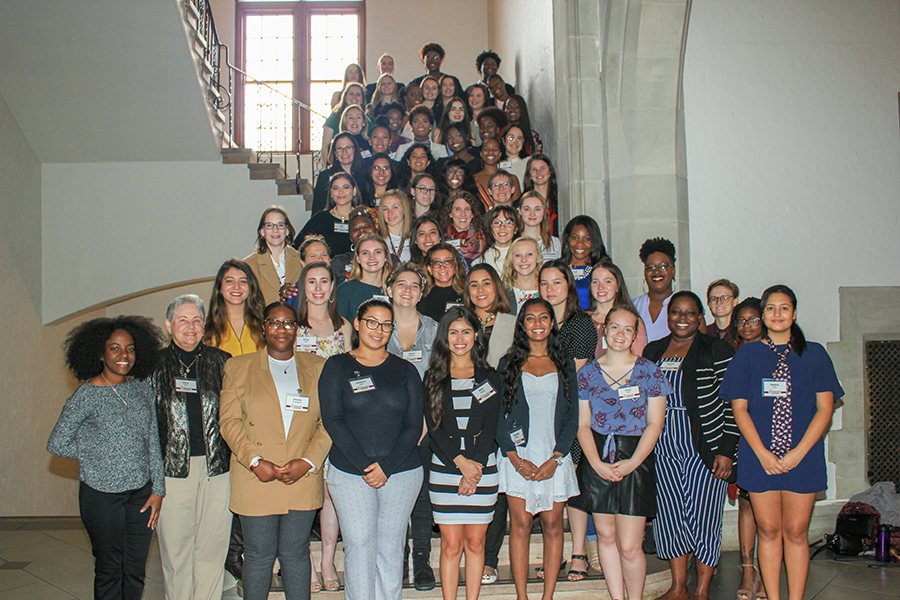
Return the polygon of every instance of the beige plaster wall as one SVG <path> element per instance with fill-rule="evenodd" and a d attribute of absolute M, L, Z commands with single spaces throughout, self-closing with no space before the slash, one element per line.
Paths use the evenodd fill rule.
<path fill-rule="evenodd" d="M 488 0 L 488 46 L 500 55 L 502 61 L 499 72 L 527 102 L 532 125 L 542 138 L 544 152 L 552 157 L 556 155 L 557 142 L 554 121 L 556 109 L 555 67 L 553 48 L 553 3 L 546 0 Z"/>
<path fill-rule="evenodd" d="M 395 58 L 395 74 L 400 81 L 406 82 L 424 73 L 425 69 L 419 57 L 418 50 L 423 44 L 432 41 L 440 44 L 447 53 L 441 71 L 457 76 L 464 87 L 472 83 L 478 78 L 474 65 L 474 58 L 488 45 L 488 0 L 366 0 L 366 72 L 368 82 L 377 79 L 377 63 L 380 56 L 386 52 Z"/>

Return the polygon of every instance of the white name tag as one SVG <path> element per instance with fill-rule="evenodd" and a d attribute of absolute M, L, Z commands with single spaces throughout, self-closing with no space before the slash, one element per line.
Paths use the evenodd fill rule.
<path fill-rule="evenodd" d="M 349 223 L 345 222 L 340 223 L 336 222 L 334 225 L 334 233 L 349 233 Z"/>
<path fill-rule="evenodd" d="M 458 251 L 461 246 L 461 240 L 459 239 L 455 239 L 451 238 L 446 240 L 446 243 L 452 246 L 456 249 L 457 249 Z"/>
<path fill-rule="evenodd" d="M 389 303 L 391 302 L 390 298 L 386 295 L 383 295 L 379 294 L 377 295 L 373 295 L 372 298 L 374 299 L 383 301 Z"/>
<path fill-rule="evenodd" d="M 371 151 L 367 150 L 362 150 L 360 153 L 361 157 L 364 159 L 371 157 L 372 155 Z"/>
<path fill-rule="evenodd" d="M 407 361 L 414 363 L 421 362 L 423 359 L 423 350 L 409 350 L 402 353 L 402 358 Z"/>
<path fill-rule="evenodd" d="M 511 169 L 512 165 L 511 161 L 502 161 L 497 165 L 502 169 L 507 170 L 507 171 Z"/>
<path fill-rule="evenodd" d="M 310 402 L 310 398 L 296 394 L 287 394 L 285 400 L 285 408 L 292 411 L 308 412 Z"/>
<path fill-rule="evenodd" d="M 660 369 L 663 371 L 678 371 L 681 361 L 672 359 L 668 359 L 663 361 L 660 365 Z"/>
<path fill-rule="evenodd" d="M 783 398 L 787 396 L 787 382 L 783 380 L 769 379 L 762 379 L 762 392 L 764 397 Z"/>
<path fill-rule="evenodd" d="M 297 338 L 296 347 L 298 351 L 313 353 L 317 351 L 318 340 L 316 336 L 298 336 Z"/>
<path fill-rule="evenodd" d="M 187 379 L 175 378 L 175 388 L 176 392 L 189 393 L 196 393 L 198 388 L 197 379 Z"/>
<path fill-rule="evenodd" d="M 601 348 L 604 349 L 608 349 L 607 342 L 605 335 L 601 337 Z"/>
<path fill-rule="evenodd" d="M 640 399 L 641 395 L 639 386 L 634 385 L 632 386 L 622 387 L 617 390 L 619 400 L 635 400 Z"/>
<path fill-rule="evenodd" d="M 461 306 L 461 303 L 455 302 L 449 302 L 445 303 L 445 312 L 450 309 L 454 307 Z"/>
<path fill-rule="evenodd" d="M 354 393 L 361 393 L 377 389 L 371 377 L 362 377 L 360 378 L 348 380 Z"/>
<path fill-rule="evenodd" d="M 525 437 L 522 429 L 518 429 L 512 432 L 511 432 L 510 436 L 512 440 L 516 446 L 525 446 Z"/>
<path fill-rule="evenodd" d="M 473 390 L 472 393 L 476 400 L 480 403 L 496 394 L 496 392 L 488 380 L 481 385 Z"/>

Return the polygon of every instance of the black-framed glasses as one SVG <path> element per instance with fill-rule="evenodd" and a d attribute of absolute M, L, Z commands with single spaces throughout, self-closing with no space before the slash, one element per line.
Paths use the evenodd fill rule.
<path fill-rule="evenodd" d="M 415 189 L 420 193 L 422 194 L 431 195 L 435 194 L 436 190 L 436 188 L 430 188 L 423 186 L 417 186 Z"/>
<path fill-rule="evenodd" d="M 265 323 L 268 328 L 275 330 L 280 329 L 284 329 L 288 331 L 292 331 L 297 328 L 298 324 L 297 321 L 293 320 L 266 319 Z"/>
<path fill-rule="evenodd" d="M 747 324 L 756 324 L 761 321 L 760 317 L 753 317 L 746 319 L 736 319 L 735 324 L 741 326 Z"/>
<path fill-rule="evenodd" d="M 393 323 L 383 323 L 371 318 L 364 318 L 363 321 L 366 325 L 367 329 L 374 331 L 380 328 L 384 333 L 391 333 L 394 327 Z"/>
<path fill-rule="evenodd" d="M 710 304 L 715 304 L 724 303 L 734 298 L 734 296 L 726 294 L 721 296 L 710 296 L 708 300 Z"/>
<path fill-rule="evenodd" d="M 493 226 L 511 226 L 515 223 L 511 220 L 507 219 L 505 220 L 497 219 L 491 222 L 492 227 Z"/>

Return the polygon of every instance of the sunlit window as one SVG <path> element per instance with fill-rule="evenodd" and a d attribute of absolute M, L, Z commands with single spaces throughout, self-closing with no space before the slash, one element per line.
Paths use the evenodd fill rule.
<path fill-rule="evenodd" d="M 321 115 L 329 115 L 331 111 L 331 100 L 335 91 L 340 91 L 346 65 L 359 62 L 359 17 L 355 14 L 331 14 L 327 15 L 315 14 L 310 17 L 310 106 Z M 312 148 L 320 148 L 322 141 L 322 129 L 324 118 L 314 113 L 310 115 L 311 143 Z"/>
<path fill-rule="evenodd" d="M 245 23 L 245 63 L 247 73 L 262 83 L 248 80 L 245 86 L 244 140 L 245 146 L 262 151 L 279 151 L 290 150 L 293 146 L 293 127 L 291 98 L 293 94 L 294 64 L 294 15 L 247 15 Z"/>

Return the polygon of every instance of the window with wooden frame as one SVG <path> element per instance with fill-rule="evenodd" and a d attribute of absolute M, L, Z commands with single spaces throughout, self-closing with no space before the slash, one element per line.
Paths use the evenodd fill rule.
<path fill-rule="evenodd" d="M 365 1 L 346 1 L 338 2 L 305 0 L 256 2 L 245 0 L 236 4 L 236 58 L 238 66 L 251 76 L 236 86 L 236 140 L 240 146 L 263 152 L 308 152 L 321 148 L 323 122 L 331 112 L 332 94 L 340 91 L 346 67 L 349 63 L 365 64 Z M 314 112 L 310 112 L 293 102 L 291 97 L 309 106 Z"/>

